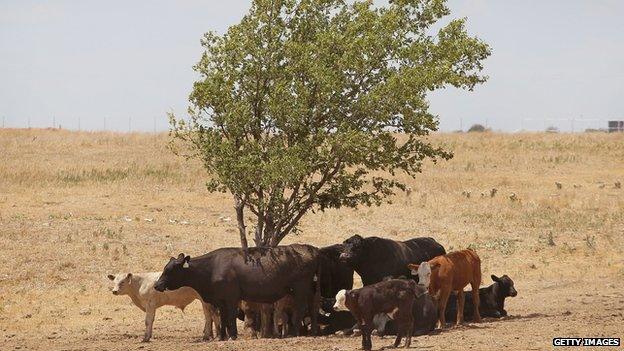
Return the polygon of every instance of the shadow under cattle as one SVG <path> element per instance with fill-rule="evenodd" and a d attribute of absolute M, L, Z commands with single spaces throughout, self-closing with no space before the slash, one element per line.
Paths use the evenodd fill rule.
<path fill-rule="evenodd" d="M 399 346 L 400 349 L 433 349 L 434 347 L 434 345 L 427 346 L 411 344 L 409 348 L 404 348 L 403 346 Z M 389 346 L 384 346 L 379 349 L 380 351 L 388 349 L 398 349 L 391 345 Z"/>
<path fill-rule="evenodd" d="M 485 323 L 480 323 L 476 324 L 473 323 L 469 324 L 462 324 L 458 326 L 452 325 L 450 325 L 443 329 L 436 329 L 425 335 L 429 335 L 431 336 L 436 335 L 440 335 L 445 334 L 450 332 L 459 331 L 467 329 L 477 329 L 475 330 L 484 329 L 488 329 L 492 327 L 486 325 L 482 325 Z"/>
<path fill-rule="evenodd" d="M 529 313 L 531 314 L 523 315 L 509 315 L 502 318 L 484 318 L 481 323 L 486 323 L 486 324 L 503 322 L 508 321 L 518 320 L 531 319 L 548 318 L 553 316 L 545 314 L 539 313 Z"/>

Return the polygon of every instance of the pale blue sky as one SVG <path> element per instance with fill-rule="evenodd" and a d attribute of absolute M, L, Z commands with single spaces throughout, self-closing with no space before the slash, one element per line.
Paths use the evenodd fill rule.
<path fill-rule="evenodd" d="M 106 128 L 117 130 L 163 130 L 167 128 L 166 112 L 172 110 L 183 115 L 188 104 L 186 100 L 196 75 L 192 70 L 202 51 L 199 40 L 204 32 L 211 30 L 222 32 L 230 25 L 236 23 L 248 9 L 250 1 L 239 0 L 129 1 L 52 1 L 0 0 L 0 116 L 7 127 L 37 127 L 50 127 L 54 120 L 65 128 L 77 129 L 79 117 L 82 129 L 102 129 L 106 118 Z M 558 125 L 563 131 L 572 128 L 569 118 L 575 118 L 574 129 L 604 126 L 605 122 L 578 120 L 624 118 L 624 1 L 588 1 L 528 1 L 476 0 L 449 2 L 453 17 L 468 17 L 469 32 L 483 39 L 493 47 L 493 56 L 486 61 L 486 72 L 491 79 L 473 92 L 449 89 L 431 94 L 432 111 L 440 116 L 442 130 L 457 130 L 462 120 L 464 129 L 476 122 L 487 123 L 495 129 L 514 131 L 522 128 L 537 130 L 547 125 Z"/>

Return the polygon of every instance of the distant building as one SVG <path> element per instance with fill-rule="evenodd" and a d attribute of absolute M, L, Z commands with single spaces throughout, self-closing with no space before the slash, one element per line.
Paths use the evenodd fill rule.
<path fill-rule="evenodd" d="M 624 121 L 608 121 L 608 131 L 611 132 L 624 132 Z"/>

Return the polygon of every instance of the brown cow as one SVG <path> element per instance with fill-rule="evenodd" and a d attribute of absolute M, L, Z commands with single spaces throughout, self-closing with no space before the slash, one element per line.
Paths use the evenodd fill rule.
<path fill-rule="evenodd" d="M 271 337 L 271 331 L 270 324 L 273 306 L 272 304 L 251 302 L 241 300 L 239 304 L 239 309 L 244 313 L 244 328 L 250 333 L 253 338 L 257 338 L 259 330 L 261 338 L 267 338 Z"/>
<path fill-rule="evenodd" d="M 362 348 L 365 350 L 371 350 L 372 346 L 371 335 L 374 325 L 373 320 L 376 315 L 382 313 L 386 314 L 392 319 L 396 321 L 398 329 L 396 338 L 394 343 L 394 347 L 398 347 L 404 335 L 406 338 L 405 345 L 406 349 L 410 346 L 413 329 L 413 321 L 412 308 L 417 295 L 416 284 L 413 280 L 391 279 L 363 287 L 363 288 L 351 290 L 340 290 L 336 296 L 335 310 L 349 310 L 361 327 L 362 335 Z"/>
<path fill-rule="evenodd" d="M 295 304 L 294 298 L 290 295 L 286 295 L 286 296 L 274 303 L 274 311 L 273 315 L 274 327 L 274 334 L 279 337 L 287 337 L 289 333 L 289 316 L 294 312 Z M 296 328 L 300 326 L 294 326 Z"/>
<path fill-rule="evenodd" d="M 413 275 L 418 275 L 419 283 L 425 285 L 429 285 L 429 291 L 432 296 L 436 296 L 438 301 L 438 305 L 440 328 L 445 328 L 445 313 L 447 302 L 452 291 L 457 292 L 458 299 L 457 320 L 458 325 L 463 323 L 463 314 L 465 298 L 463 292 L 464 287 L 469 284 L 471 285 L 474 305 L 474 322 L 481 322 L 479 311 L 479 288 L 481 281 L 481 262 L 479 256 L 473 251 L 468 249 L 449 253 L 434 258 L 426 262 L 422 262 L 420 265 L 412 264 L 407 265 Z"/>

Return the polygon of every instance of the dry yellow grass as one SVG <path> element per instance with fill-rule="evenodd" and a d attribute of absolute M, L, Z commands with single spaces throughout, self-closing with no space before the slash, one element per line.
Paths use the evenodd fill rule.
<path fill-rule="evenodd" d="M 624 134 L 437 134 L 430 139 L 454 151 L 455 159 L 435 165 L 427 164 L 422 175 L 408 181 L 413 193 L 396 195 L 392 204 L 371 208 L 334 210 L 306 216 L 299 235 L 287 238 L 285 243 L 304 242 L 319 246 L 339 242 L 355 233 L 402 239 L 424 235 L 435 237 L 449 250 L 471 246 L 477 250 L 483 260 L 484 286 L 489 284 L 489 274 L 509 274 L 515 280 L 520 296 L 509 301 L 509 313 L 520 318 L 457 329 L 443 334 L 418 338 L 417 344 L 434 347 L 492 349 L 505 346 L 517 349 L 549 348 L 552 336 L 613 336 L 624 329 L 622 312 L 624 267 L 624 189 L 616 189 L 615 182 L 624 182 Z M 209 194 L 204 187 L 205 174 L 199 161 L 187 162 L 166 150 L 168 135 L 95 133 L 48 130 L 6 130 L 0 132 L 0 343 L 10 348 L 120 349 L 137 348 L 143 326 L 142 314 L 125 299 L 110 295 L 105 275 L 112 272 L 160 270 L 169 256 L 184 252 L 195 256 L 222 246 L 239 245 L 235 222 L 222 219 L 234 216 L 231 200 L 226 194 Z M 151 349 L 206 349 L 206 345 L 197 342 L 201 331 L 200 306 L 193 304 L 183 317 L 173 309 L 158 311 Z M 212 344 L 224 349 L 357 349 L 359 339 L 299 338 L 282 341 L 242 341 Z M 494 197 L 489 196 L 492 188 L 499 190 Z M 390 343 L 376 340 L 375 347 Z"/>

